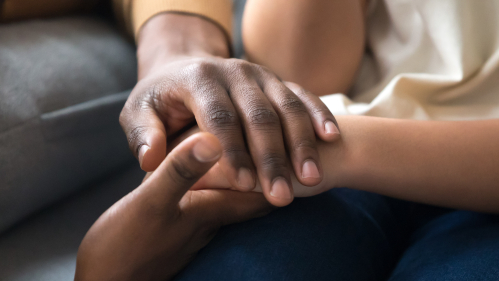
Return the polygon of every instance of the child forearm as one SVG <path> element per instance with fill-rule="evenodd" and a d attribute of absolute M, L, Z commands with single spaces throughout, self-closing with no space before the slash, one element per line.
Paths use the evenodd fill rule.
<path fill-rule="evenodd" d="M 364 190 L 402 199 L 448 207 L 459 208 L 489 212 L 499 212 L 499 120 L 465 121 L 447 122 L 402 120 L 356 116 L 337 116 L 342 136 L 342 140 L 336 143 L 321 144 L 321 158 L 325 166 L 325 184 Z"/>

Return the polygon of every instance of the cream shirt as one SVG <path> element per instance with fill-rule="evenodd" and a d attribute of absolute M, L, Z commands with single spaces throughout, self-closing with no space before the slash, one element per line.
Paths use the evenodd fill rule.
<path fill-rule="evenodd" d="M 386 0 L 373 2 L 367 24 L 367 41 L 369 49 L 362 62 L 356 82 L 349 95 L 335 94 L 325 96 L 321 98 L 332 112 L 338 115 L 351 114 L 425 120 L 465 120 L 499 118 L 499 0 Z"/>

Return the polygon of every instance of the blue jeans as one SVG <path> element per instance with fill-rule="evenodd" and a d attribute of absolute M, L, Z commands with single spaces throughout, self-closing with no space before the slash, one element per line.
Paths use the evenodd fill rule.
<path fill-rule="evenodd" d="M 290 206 L 276 210 L 265 217 L 222 228 L 213 240 L 175 280 L 256 280 L 260 281 L 273 280 L 391 280 L 499 280 L 499 216 L 439 208 L 398 200 L 366 192 L 346 189 L 334 189 L 314 197 L 296 199 Z"/>

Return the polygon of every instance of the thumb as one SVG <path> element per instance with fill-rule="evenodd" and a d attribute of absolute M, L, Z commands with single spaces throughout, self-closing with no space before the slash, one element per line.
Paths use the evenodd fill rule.
<path fill-rule="evenodd" d="M 222 148 L 220 143 L 216 137 L 209 133 L 198 133 L 186 139 L 173 150 L 168 155 L 160 165 L 140 187 L 142 195 L 150 199 L 150 204 L 158 204 L 158 206 L 176 206 L 180 200 L 191 187 L 195 183 L 217 162 L 222 153 Z"/>
<path fill-rule="evenodd" d="M 130 106 L 134 102 L 127 102 L 120 115 L 120 123 L 127 137 L 130 149 L 138 160 L 142 169 L 147 172 L 154 171 L 166 157 L 166 141 L 167 141 L 165 129 L 163 124 L 156 114 L 154 110 L 150 108 L 142 108 Z"/>

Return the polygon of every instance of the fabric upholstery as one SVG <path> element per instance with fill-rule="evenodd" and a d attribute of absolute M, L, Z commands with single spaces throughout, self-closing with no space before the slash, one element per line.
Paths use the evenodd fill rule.
<path fill-rule="evenodd" d="M 129 93 L 119 93 L 132 88 L 136 81 L 136 63 L 133 45 L 123 39 L 113 27 L 104 21 L 92 18 L 80 17 L 33 21 L 0 26 L 0 105 L 0 232 L 35 211 L 71 193 L 92 181 L 133 161 L 125 139 L 118 122 L 118 115 Z"/>
<path fill-rule="evenodd" d="M 103 182 L 89 185 L 80 192 L 73 195 L 62 203 L 55 205 L 8 231 L 0 236 L 0 280 L 5 281 L 64 281 L 73 280 L 77 249 L 86 232 L 101 213 L 134 188 L 139 185 L 145 173 L 143 173 L 135 162 L 131 167 L 125 168 L 120 172 L 112 174 Z"/>

